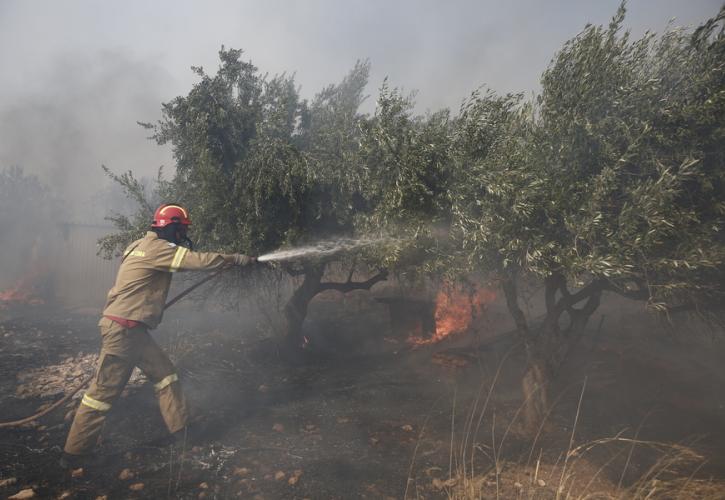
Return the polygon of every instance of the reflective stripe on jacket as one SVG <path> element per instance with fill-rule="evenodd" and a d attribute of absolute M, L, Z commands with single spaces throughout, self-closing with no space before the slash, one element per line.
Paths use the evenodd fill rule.
<path fill-rule="evenodd" d="M 156 233 L 149 231 L 145 237 L 132 243 L 124 253 L 124 258 L 118 271 L 115 283 L 109 292 L 103 315 L 114 316 L 143 323 L 150 328 L 155 328 L 161 322 L 173 272 L 191 270 L 211 270 L 216 269 L 233 259 L 231 255 L 197 252 L 176 245 L 158 237 Z"/>

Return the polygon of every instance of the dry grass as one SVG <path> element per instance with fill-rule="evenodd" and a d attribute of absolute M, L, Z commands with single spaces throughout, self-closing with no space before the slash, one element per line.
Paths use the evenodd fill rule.
<path fill-rule="evenodd" d="M 528 453 L 521 453 L 522 436 L 518 429 L 524 401 L 504 422 L 494 409 L 490 409 L 493 393 L 508 353 L 501 362 L 490 383 L 482 384 L 468 411 L 463 415 L 464 423 L 459 433 L 456 427 L 456 393 L 453 399 L 448 477 L 435 477 L 430 484 L 418 484 L 416 491 L 426 489 L 454 500 L 494 499 L 611 500 L 656 500 L 725 499 L 725 482 L 720 478 L 703 478 L 702 469 L 707 460 L 691 445 L 640 440 L 638 428 L 627 438 L 625 430 L 614 436 L 575 445 L 586 381 L 582 384 L 576 414 L 572 419 L 571 433 L 565 438 L 568 446 L 563 450 L 537 448 L 556 401 L 533 439 L 529 438 Z M 507 451 L 504 446 L 516 434 L 518 452 Z M 416 482 L 411 462 L 407 486 Z M 416 498 L 408 495 L 408 487 L 404 498 Z"/>
<path fill-rule="evenodd" d="M 592 499 L 643 500 L 666 499 L 725 499 L 725 481 L 712 478 L 708 479 L 696 478 L 697 474 L 705 463 L 705 458 L 687 445 L 645 441 L 618 436 L 591 441 L 563 452 L 553 464 L 542 457 L 555 455 L 541 451 L 534 463 L 529 466 L 521 460 L 508 460 L 500 455 L 501 443 L 495 443 L 493 430 L 490 445 L 476 444 L 481 451 L 487 451 L 491 459 L 489 464 L 482 464 L 480 472 L 473 471 L 471 464 L 465 476 L 462 470 L 457 470 L 447 482 L 437 485 L 450 499 L 465 500 L 497 498 L 575 500 Z M 625 467 L 631 466 L 629 458 L 619 470 L 614 466 L 618 460 L 631 453 L 635 448 L 656 458 L 653 464 L 643 472 L 638 474 L 631 484 L 622 484 L 621 478 L 625 475 Z M 593 452 L 600 448 L 606 448 L 606 452 L 592 458 Z M 601 460 L 601 455 L 609 455 L 609 460 Z M 493 452 L 498 445 L 499 452 Z M 617 475 L 621 479 L 617 485 Z"/>

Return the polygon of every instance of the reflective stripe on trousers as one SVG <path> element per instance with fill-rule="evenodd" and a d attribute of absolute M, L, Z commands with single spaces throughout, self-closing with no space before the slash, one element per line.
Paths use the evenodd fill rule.
<path fill-rule="evenodd" d="M 81 404 L 85 405 L 91 408 L 102 412 L 106 412 L 111 409 L 111 405 L 95 399 L 91 397 L 86 394 L 85 393 L 81 401 Z"/>
<path fill-rule="evenodd" d="M 154 384 L 154 388 L 157 392 L 163 389 L 172 383 L 178 381 L 178 375 L 175 373 L 172 374 L 167 376 L 160 381 L 158 383 Z"/>

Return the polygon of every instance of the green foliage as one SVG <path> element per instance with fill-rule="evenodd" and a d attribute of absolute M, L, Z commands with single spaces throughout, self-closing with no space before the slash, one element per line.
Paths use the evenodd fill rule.
<path fill-rule="evenodd" d="M 398 238 L 393 244 L 378 249 L 375 257 L 381 264 L 412 276 L 422 273 L 440 274 L 445 257 L 449 252 L 446 247 L 450 208 L 449 192 L 452 165 L 450 156 L 451 130 L 448 109 L 424 116 L 413 115 L 413 96 L 405 96 L 397 89 L 389 87 L 386 80 L 380 91 L 375 114 L 363 122 L 358 174 L 362 181 L 360 193 L 363 201 L 356 220 L 356 226 L 360 232 L 394 235 Z"/>
<path fill-rule="evenodd" d="M 360 61 L 339 84 L 326 87 L 309 103 L 300 98 L 292 76 L 263 77 L 252 64 L 241 60 L 241 51 L 221 49 L 219 71 L 213 76 L 196 67 L 200 80 L 188 94 L 163 105 L 163 120 L 151 127 L 158 142 L 171 144 L 178 169 L 170 181 L 159 181 L 156 195 L 187 205 L 193 213 L 195 237 L 207 248 L 255 254 L 280 246 L 342 234 L 395 235 L 398 242 L 370 252 L 366 261 L 406 272 L 461 274 L 473 270 L 506 277 L 524 275 L 547 280 L 559 276 L 578 288 L 588 283 L 647 301 L 656 307 L 722 304 L 725 261 L 723 239 L 725 155 L 724 10 L 694 31 L 674 29 L 633 40 L 622 29 L 625 12 L 622 5 L 608 26 L 589 26 L 562 47 L 542 76 L 542 93 L 530 102 L 518 94 L 499 96 L 485 89 L 472 93 L 455 117 L 447 110 L 416 116 L 413 97 L 383 83 L 373 116 L 361 114 L 370 63 Z M 113 219 L 125 235 L 106 240 L 106 252 L 123 244 L 151 213 L 141 186 L 128 174 L 116 177 L 142 207 L 137 217 Z"/>
<path fill-rule="evenodd" d="M 300 98 L 292 76 L 281 75 L 270 78 L 262 76 L 252 64 L 241 60 L 241 51 L 221 49 L 220 67 L 215 76 L 207 75 L 202 68 L 194 68 L 201 79 L 186 96 L 180 96 L 163 106 L 163 119 L 157 124 L 143 124 L 154 131 L 154 138 L 161 144 L 170 144 L 177 164 L 175 176 L 164 185 L 164 199 L 184 204 L 192 211 L 194 236 L 206 249 L 255 254 L 304 239 L 315 239 L 327 234 L 351 229 L 351 183 L 345 173 L 351 169 L 359 135 L 358 112 L 369 69 L 369 63 L 358 63 L 341 84 L 329 86 L 318 95 L 310 106 Z M 147 217 L 149 207 L 137 182 L 130 177 L 121 176 L 116 179 L 140 202 L 139 221 Z M 106 240 L 108 247 L 126 240 L 136 223 L 119 217 L 115 222 L 125 235 Z"/>
<path fill-rule="evenodd" d="M 468 268 L 514 272 L 531 266 L 533 262 L 553 253 L 550 236 L 554 233 L 552 207 L 545 176 L 534 145 L 537 138 L 529 107 L 522 105 L 522 97 L 518 95 L 497 96 L 490 92 L 483 94 L 476 92 L 463 104 L 456 128 L 456 171 L 453 209 L 455 234 L 463 250 Z"/>
<path fill-rule="evenodd" d="M 169 199 L 170 184 L 163 180 L 162 169 L 159 169 L 152 193 L 147 194 L 147 188 L 140 180 L 136 179 L 131 171 L 120 174 L 114 174 L 105 164 L 102 168 L 108 177 L 120 186 L 127 198 L 135 202 L 137 209 L 131 216 L 119 213 L 112 213 L 104 218 L 111 222 L 118 231 L 100 238 L 98 254 L 107 259 L 120 255 L 125 248 L 133 241 L 142 237 L 149 228 L 154 213 L 155 207 L 159 205 L 161 200 Z"/>
<path fill-rule="evenodd" d="M 724 88 L 723 83 L 723 12 L 693 34 L 674 29 L 659 37 L 649 34 L 634 42 L 620 29 L 625 13 L 622 7 L 607 28 L 590 26 L 563 47 L 542 78 L 542 92 L 533 111 L 512 97 L 475 96 L 462 111 L 459 132 L 459 183 L 455 206 L 456 220 L 469 260 L 501 272 L 530 273 L 543 278 L 561 273 L 577 286 L 600 279 L 606 288 L 637 298 L 647 298 L 654 307 L 712 305 L 721 304 L 725 248 L 723 241 Z"/>

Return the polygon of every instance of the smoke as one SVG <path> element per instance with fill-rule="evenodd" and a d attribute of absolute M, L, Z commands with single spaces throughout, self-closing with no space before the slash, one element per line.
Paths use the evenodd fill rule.
<path fill-rule="evenodd" d="M 131 170 L 139 177 L 152 176 L 162 164 L 171 165 L 170 151 L 147 139 L 148 132 L 135 122 L 158 120 L 162 102 L 171 98 L 161 94 L 161 89 L 169 86 L 172 78 L 154 61 L 135 58 L 122 52 L 105 50 L 89 55 L 67 53 L 52 60 L 47 67 L 34 69 L 26 85 L 16 87 L 13 92 L 0 94 L 0 173 L 3 181 L 2 212 L 0 219 L 0 290 L 13 286 L 19 280 L 32 281 L 35 288 L 41 280 L 43 289 L 69 304 L 78 303 L 99 305 L 112 281 L 113 265 L 97 256 L 96 239 L 113 230 L 104 218 L 113 211 L 128 213 L 133 211 L 117 185 L 105 176 L 101 168 L 103 163 L 116 172 Z"/>
<path fill-rule="evenodd" d="M 293 72 L 304 96 L 308 97 L 345 74 L 357 59 L 370 58 L 372 69 L 366 107 L 374 106 L 376 90 L 387 75 L 392 85 L 417 91 L 418 109 L 455 108 L 473 90 L 484 83 L 499 92 L 536 90 L 539 75 L 562 42 L 580 31 L 587 22 L 606 24 L 621 0 L 609 0 L 595 4 L 560 0 L 544 4 L 528 0 L 509 5 L 468 0 L 451 5 L 430 1 L 344 3 L 320 0 L 301 3 L 279 2 L 214 2 L 204 5 L 187 2 L 109 5 L 83 0 L 71 2 L 26 2 L 7 0 L 0 3 L 0 58 L 3 62 L 0 85 L 0 169 L 17 166 L 38 177 L 57 201 L 53 222 L 105 224 L 102 218 L 114 209 L 129 211 L 99 167 L 104 164 L 116 173 L 132 169 L 137 177 L 152 176 L 160 165 L 174 166 L 169 149 L 146 139 L 149 132 L 136 125 L 136 121 L 153 122 L 161 118 L 161 104 L 189 91 L 196 78 L 188 66 L 202 65 L 212 74 L 218 65 L 217 52 L 221 45 L 245 49 L 245 55 L 265 73 Z M 721 1 L 708 0 L 692 5 L 684 2 L 643 0 L 631 4 L 627 20 L 635 35 L 646 29 L 661 29 L 672 16 L 681 24 L 693 24 L 715 13 Z M 27 220 L 38 220 L 42 214 L 25 213 L 25 217 L 3 227 L 0 267 L 7 269 L 17 267 L 6 259 L 8 251 L 7 235 L 27 232 Z"/>
<path fill-rule="evenodd" d="M 60 217 L 65 221 L 88 221 L 88 199 L 109 182 L 100 168 L 103 163 L 115 171 L 133 170 L 138 176 L 151 175 L 161 164 L 171 164 L 169 151 L 146 139 L 148 132 L 137 125 L 136 121 L 154 120 L 160 118 L 160 103 L 168 98 L 160 94 L 160 89 L 169 84 L 170 76 L 152 62 L 135 60 L 119 52 L 103 51 L 87 57 L 71 54 L 55 59 L 27 88 L 11 98 L 7 96 L 0 101 L 0 167 L 21 166 L 26 173 L 37 175 L 58 197 L 67 201 L 67 212 Z M 98 221 L 94 213 L 91 218 Z"/>

